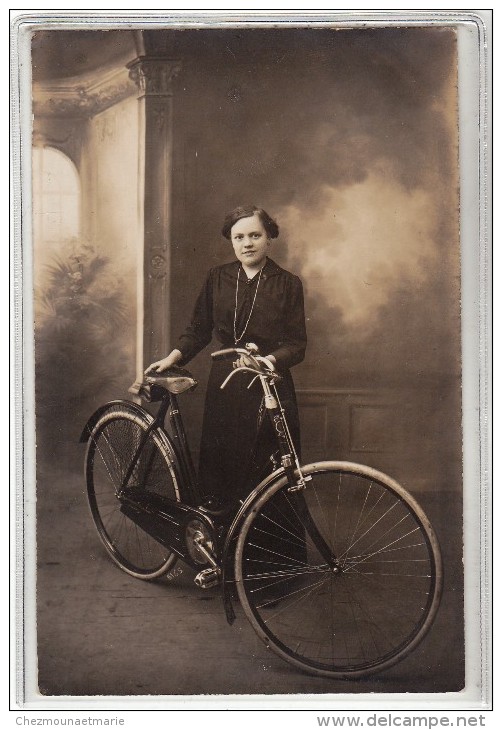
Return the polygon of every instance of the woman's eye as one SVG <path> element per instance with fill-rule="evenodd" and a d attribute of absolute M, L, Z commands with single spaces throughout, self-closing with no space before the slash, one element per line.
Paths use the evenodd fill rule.
<path fill-rule="evenodd" d="M 253 233 L 252 236 L 255 239 L 261 238 L 261 234 L 259 233 Z"/>

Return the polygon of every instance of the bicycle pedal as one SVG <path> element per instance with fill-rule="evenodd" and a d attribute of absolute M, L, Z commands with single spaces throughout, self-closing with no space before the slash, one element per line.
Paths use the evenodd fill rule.
<path fill-rule="evenodd" d="M 196 575 L 194 579 L 194 583 L 200 588 L 205 589 L 215 587 L 219 584 L 220 580 L 221 572 L 219 568 L 208 568 L 203 570 Z"/>

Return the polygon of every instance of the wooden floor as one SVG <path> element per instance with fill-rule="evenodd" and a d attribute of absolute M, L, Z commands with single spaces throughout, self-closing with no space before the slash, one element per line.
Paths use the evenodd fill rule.
<path fill-rule="evenodd" d="M 105 695 L 244 695 L 431 692 L 459 691 L 463 686 L 463 622 L 461 541 L 461 506 L 452 494 L 419 497 L 435 526 L 444 551 L 446 579 L 443 600 L 433 629 L 419 648 L 402 663 L 371 679 L 355 681 L 337 681 L 305 675 L 266 650 L 237 606 L 237 621 L 230 627 L 226 621 L 218 588 L 203 592 L 193 584 L 193 571 L 180 564 L 165 579 L 152 583 L 132 579 L 113 564 L 102 547 L 90 517 L 81 472 L 41 467 L 38 480 L 38 535 L 37 586 L 39 691 L 44 695 L 94 696 Z M 83 451 L 74 456 L 82 461 Z"/>

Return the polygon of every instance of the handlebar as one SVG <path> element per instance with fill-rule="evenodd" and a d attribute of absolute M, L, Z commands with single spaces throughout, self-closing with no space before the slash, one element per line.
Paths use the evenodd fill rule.
<path fill-rule="evenodd" d="M 245 348 L 228 348 L 214 352 L 210 355 L 214 361 L 233 359 L 244 355 L 250 362 L 243 366 L 237 367 L 225 380 L 221 387 L 224 388 L 232 376 L 239 372 L 248 372 L 257 376 L 266 376 L 271 380 L 279 380 L 280 377 L 270 360 L 259 355 L 258 347 L 253 343 L 247 343 Z"/>
<path fill-rule="evenodd" d="M 239 355 L 243 354 L 248 355 L 248 351 L 242 348 L 229 348 L 221 350 L 211 353 L 211 358 L 216 361 L 232 359 Z"/>

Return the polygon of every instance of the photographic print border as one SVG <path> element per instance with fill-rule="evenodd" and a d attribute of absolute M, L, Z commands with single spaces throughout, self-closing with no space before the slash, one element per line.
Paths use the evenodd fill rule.
<path fill-rule="evenodd" d="M 15 536 L 15 632 L 13 643 L 16 653 L 15 702 L 20 707 L 32 709 L 111 709 L 176 709 L 186 705 L 188 697 L 42 697 L 36 690 L 36 644 L 35 593 L 36 567 L 34 474 L 35 460 L 34 425 L 34 386 L 33 335 L 26 323 L 33 322 L 31 267 L 31 172 L 30 153 L 31 111 L 29 37 L 34 30 L 66 28 L 99 30 L 135 26 L 152 28 L 178 26 L 221 27 L 280 24 L 389 27 L 401 24 L 432 26 L 455 26 L 459 33 L 460 222 L 462 281 L 462 351 L 464 482 L 464 552 L 466 583 L 466 688 L 463 692 L 409 697 L 386 695 L 372 697 L 337 694 L 332 696 L 304 697 L 192 697 L 190 707 L 241 708 L 244 701 L 251 701 L 254 708 L 267 708 L 287 702 L 288 707 L 318 708 L 336 698 L 337 708 L 359 709 L 416 707 L 457 710 L 490 707 L 491 523 L 490 442 L 490 295 L 491 254 L 490 249 L 491 186 L 490 171 L 490 87 L 491 18 L 488 12 L 436 11 L 342 12 L 257 15 L 220 14 L 166 15 L 145 13 L 140 15 L 48 13 L 17 16 L 12 23 L 12 113 L 14 186 L 13 233 L 13 314 L 15 422 L 15 442 L 24 446 L 16 449 L 13 529 Z"/>

